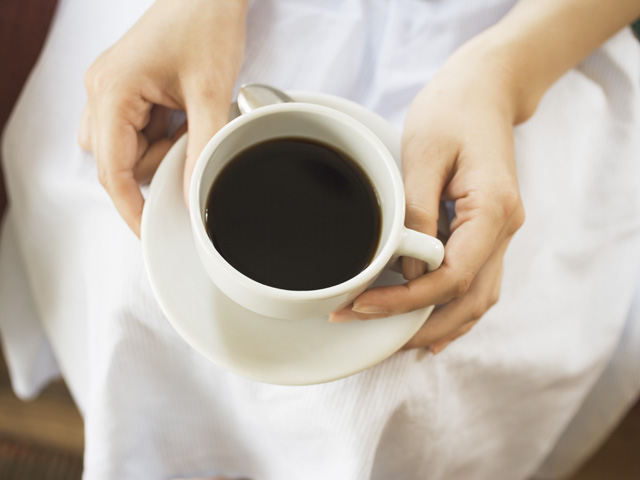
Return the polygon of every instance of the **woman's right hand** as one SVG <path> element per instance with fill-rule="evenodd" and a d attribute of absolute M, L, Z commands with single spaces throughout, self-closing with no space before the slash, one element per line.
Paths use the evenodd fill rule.
<path fill-rule="evenodd" d="M 170 114 L 173 109 L 186 111 L 189 128 L 189 136 L 184 174 L 184 190 L 186 199 L 194 164 L 204 146 L 217 130 L 227 122 L 233 89 L 241 65 L 244 48 L 247 0 L 156 0 L 144 15 L 117 43 L 101 54 L 86 73 L 85 84 L 88 96 L 82 118 L 79 135 L 80 146 L 94 154 L 97 164 L 99 179 L 111 197 L 115 207 L 136 235 L 140 236 L 140 223 L 144 201 L 138 183 L 149 179 L 172 144 L 172 139 L 166 137 Z"/>

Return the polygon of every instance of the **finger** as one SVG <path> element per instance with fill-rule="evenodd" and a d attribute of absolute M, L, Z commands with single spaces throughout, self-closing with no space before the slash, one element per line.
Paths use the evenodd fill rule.
<path fill-rule="evenodd" d="M 405 223 L 407 227 L 433 236 L 437 234 L 441 194 L 447 181 L 445 165 L 457 156 L 457 152 L 452 142 L 443 144 L 422 137 L 408 136 L 403 139 L 403 162 L 406 208 Z M 403 274 L 407 280 L 413 280 L 423 275 L 426 270 L 425 263 L 413 258 L 406 257 L 402 259 Z"/>
<path fill-rule="evenodd" d="M 371 318 L 378 318 L 383 314 L 387 316 L 404 313 L 435 304 L 442 304 L 465 294 L 470 287 L 476 275 L 494 250 L 505 222 L 496 218 L 500 215 L 485 202 L 463 198 L 456 201 L 456 215 L 463 219 L 458 224 L 448 241 L 442 266 L 437 270 L 411 281 L 404 285 L 374 288 L 365 292 L 354 301 L 353 311 L 362 314 L 375 314 Z M 457 212 L 459 208 L 471 210 L 471 214 Z M 469 195 L 484 195 L 480 193 L 472 193 Z"/>
<path fill-rule="evenodd" d="M 163 138 L 151 144 L 138 161 L 134 169 L 134 177 L 138 183 L 143 184 L 149 182 L 155 173 L 159 165 L 173 144 L 172 140 L 167 138 Z"/>
<path fill-rule="evenodd" d="M 167 137 L 167 133 L 172 112 L 172 109 L 166 107 L 161 105 L 153 105 L 149 115 L 149 121 L 143 131 L 149 142 L 149 144 L 153 144 L 157 141 Z"/>
<path fill-rule="evenodd" d="M 331 314 L 329 320 L 333 322 L 344 322 L 354 320 L 364 320 L 382 318 L 420 309 L 430 305 L 445 304 L 432 315 L 428 323 L 433 324 L 433 319 L 439 315 L 443 315 L 442 311 L 454 308 L 449 305 L 458 305 L 465 296 L 470 294 L 473 286 L 474 295 L 478 293 L 478 285 L 486 281 L 487 271 L 494 271 L 498 273 L 497 280 L 490 280 L 480 298 L 487 298 L 490 307 L 498 299 L 502 269 L 502 259 L 513 234 L 498 242 L 499 246 L 479 272 L 486 272 L 478 278 L 479 274 L 474 276 L 474 280 L 464 292 L 457 295 L 455 283 L 452 290 L 450 278 L 453 274 L 450 267 L 445 265 L 437 270 L 417 279 L 401 285 L 375 288 L 367 291 L 354 300 L 353 304 Z M 448 330 L 451 331 L 467 321 L 473 319 L 473 315 L 465 314 L 472 307 L 479 308 L 467 299 L 463 310 L 454 310 L 452 316 L 461 318 Z M 431 342 L 438 339 L 432 337 Z M 505 226 L 505 232 L 510 230 Z"/>
<path fill-rule="evenodd" d="M 187 154 L 184 171 L 184 178 L 183 189 L 185 200 L 188 206 L 188 195 L 191 178 L 195 164 L 201 152 L 207 143 L 220 128 L 225 125 L 228 115 L 230 102 L 225 99 L 222 103 L 219 98 L 204 97 L 201 96 L 191 99 L 187 106 L 188 137 Z"/>
<path fill-rule="evenodd" d="M 408 312 L 439 303 L 445 303 L 455 296 L 455 292 L 451 288 L 449 278 L 452 274 L 444 262 L 442 267 L 435 271 L 404 284 L 393 286 L 379 287 L 368 290 L 355 299 L 353 304 L 331 314 L 330 322 L 341 322 L 359 319 L 364 320 L 382 318 Z"/>
<path fill-rule="evenodd" d="M 136 132 L 137 140 L 137 144 L 135 160 L 136 163 L 142 158 L 146 151 L 150 143 L 145 134 L 141 132 Z"/>
<path fill-rule="evenodd" d="M 138 237 L 140 229 L 140 222 L 144 201 L 137 182 L 133 173 L 133 169 L 140 153 L 139 134 L 134 126 L 114 115 L 113 115 L 105 119 L 98 136 L 97 147 L 95 152 L 99 176 L 101 182 L 109 194 L 117 210 Z"/>
<path fill-rule="evenodd" d="M 81 148 L 86 151 L 92 151 L 91 126 L 92 128 L 91 119 L 91 115 L 90 110 L 88 102 L 84 107 L 82 112 L 78 135 L 78 142 Z"/>
<path fill-rule="evenodd" d="M 502 258 L 509 242 L 505 242 L 498 251 L 496 251 L 478 274 L 473 284 L 465 296 L 455 299 L 435 310 L 416 334 L 407 344 L 405 348 L 425 347 L 441 342 L 451 341 L 456 338 L 456 333 L 469 323 L 478 321 L 498 300 L 502 277 L 503 263 Z"/>
<path fill-rule="evenodd" d="M 466 334 L 477 324 L 479 320 L 475 320 L 467 323 L 462 326 L 456 330 L 453 334 L 439 341 L 434 343 L 429 346 L 429 350 L 435 355 L 441 352 L 450 344 L 457 339 Z"/>

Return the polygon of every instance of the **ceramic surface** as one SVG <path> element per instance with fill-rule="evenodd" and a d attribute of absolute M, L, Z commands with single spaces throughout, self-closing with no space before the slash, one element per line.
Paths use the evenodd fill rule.
<path fill-rule="evenodd" d="M 326 316 L 293 321 L 261 316 L 238 305 L 221 292 L 209 278 L 197 255 L 191 229 L 189 213 L 183 201 L 182 176 L 187 137 L 183 137 L 173 147 L 161 164 L 150 186 L 142 218 L 142 244 L 144 259 L 153 291 L 170 323 L 187 343 L 203 355 L 223 368 L 254 380 L 283 385 L 301 385 L 327 382 L 351 375 L 379 363 L 398 350 L 420 327 L 431 312 L 433 307 L 385 319 L 332 324 Z M 400 153 L 400 136 L 396 129 L 379 116 L 350 101 L 326 94 L 291 92 L 291 96 L 297 101 L 329 106 L 354 117 L 374 132 L 385 143 L 398 162 Z M 386 270 L 373 285 L 402 283 L 402 275 Z"/>

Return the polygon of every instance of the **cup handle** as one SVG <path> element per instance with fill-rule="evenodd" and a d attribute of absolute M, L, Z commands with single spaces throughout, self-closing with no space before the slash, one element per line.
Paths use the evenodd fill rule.
<path fill-rule="evenodd" d="M 442 243 L 439 239 L 423 233 L 403 227 L 401 238 L 396 254 L 399 256 L 406 256 L 418 259 L 424 261 L 427 265 L 427 271 L 432 271 L 438 269 L 442 262 L 444 257 L 444 247 Z"/>

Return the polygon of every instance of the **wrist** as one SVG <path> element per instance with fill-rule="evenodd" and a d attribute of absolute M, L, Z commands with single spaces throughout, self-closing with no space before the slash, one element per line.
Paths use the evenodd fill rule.
<path fill-rule="evenodd" d="M 541 98 L 553 82 L 544 75 L 544 68 L 536 65 L 535 51 L 529 46 L 513 39 L 496 28 L 487 30 L 464 45 L 452 56 L 452 61 L 459 61 L 473 65 L 475 81 L 492 83 L 492 91 L 495 97 L 493 101 L 500 105 L 504 113 L 514 125 L 522 123 L 529 119 L 534 113 Z"/>
<path fill-rule="evenodd" d="M 579 63 L 607 39 L 640 16 L 640 2 L 636 0 L 618 0 L 614 9 L 609 2 L 597 0 L 519 0 L 513 9 L 499 22 L 469 42 L 461 50 L 469 50 L 501 74 L 505 90 L 512 100 L 514 124 L 521 123 L 532 115 L 545 92 L 564 74 Z"/>

